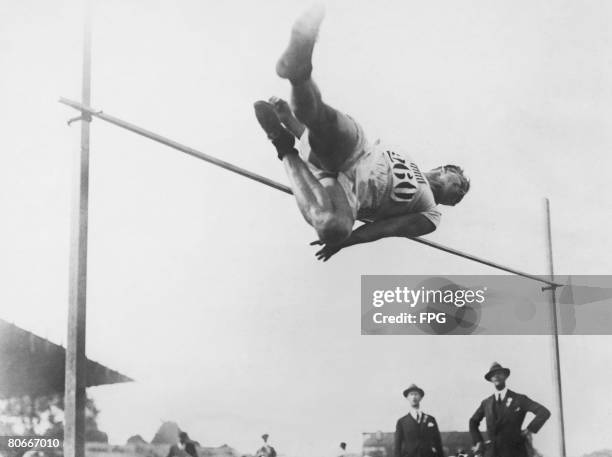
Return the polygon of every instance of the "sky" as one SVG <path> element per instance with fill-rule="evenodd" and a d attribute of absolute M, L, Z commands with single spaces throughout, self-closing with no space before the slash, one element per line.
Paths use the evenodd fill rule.
<path fill-rule="evenodd" d="M 264 431 L 276 448 L 290 457 L 334 455 L 341 440 L 359 452 L 362 432 L 393 429 L 396 419 L 407 411 L 400 391 L 414 381 L 426 390 L 423 409 L 435 416 L 443 430 L 466 430 L 469 417 L 491 389 L 482 376 L 494 359 L 512 368 L 510 387 L 547 405 L 555 415 L 534 440 L 546 456 L 558 455 L 559 431 L 551 337 L 498 337 L 360 336 L 359 277 L 364 274 L 486 274 L 490 269 L 398 238 L 348 249 L 321 265 L 308 243 L 316 238 L 289 197 L 97 120 L 92 125 L 89 231 L 87 356 L 135 379 L 134 383 L 89 389 L 101 410 L 99 425 L 116 444 L 137 433 L 150 440 L 163 420 L 173 420 L 206 446 L 228 443 L 244 452 L 254 452 Z M 372 140 L 380 138 L 403 146 L 424 170 L 448 162 L 462 165 L 473 182 L 470 193 L 458 207 L 444 208 L 441 226 L 430 239 L 537 274 L 547 274 L 544 197 L 551 198 L 556 271 L 562 274 L 606 274 L 612 268 L 609 177 L 612 117 L 610 3 L 561 1 L 379 2 L 330 0 L 314 58 L 314 74 L 328 103 L 356 117 Z M 289 86 L 274 75 L 275 62 L 286 43 L 292 21 L 310 3 L 296 0 L 207 2 L 191 0 L 107 0 L 94 7 L 92 106 L 284 183 L 283 170 L 253 117 L 252 101 L 274 95 L 289 97 Z M 0 167 L 0 278 L 0 317 L 58 343 L 65 343 L 71 201 L 80 128 L 65 123 L 77 113 L 57 103 L 58 97 L 80 98 L 82 14 L 78 0 L 0 2 L 0 121 L 3 140 Z M 561 337 L 568 455 L 612 447 L 609 380 L 612 375 L 610 337 Z"/>

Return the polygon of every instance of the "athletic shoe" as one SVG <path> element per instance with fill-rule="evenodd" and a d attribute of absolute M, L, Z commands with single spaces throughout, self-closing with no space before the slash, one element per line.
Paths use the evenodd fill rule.
<path fill-rule="evenodd" d="M 294 147 L 295 141 L 295 137 L 283 126 L 274 109 L 273 105 L 265 101 L 256 101 L 254 105 L 255 114 L 258 122 L 278 151 L 278 156 L 281 160 L 287 154 L 293 152 L 297 152 Z"/>
<path fill-rule="evenodd" d="M 276 67 L 276 71 L 279 77 L 293 81 L 302 81 L 306 80 L 310 77 L 312 70 L 312 55 L 314 46 L 325 11 L 323 5 L 317 4 L 300 16 L 293 26 L 291 33 L 290 41 L 288 46 L 278 61 Z"/>

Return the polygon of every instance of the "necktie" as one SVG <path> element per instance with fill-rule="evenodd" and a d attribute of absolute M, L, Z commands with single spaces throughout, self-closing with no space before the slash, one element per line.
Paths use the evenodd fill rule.
<path fill-rule="evenodd" d="M 498 394 L 496 394 L 496 400 L 494 404 L 494 414 L 498 421 L 502 414 L 502 405 L 501 396 Z"/>

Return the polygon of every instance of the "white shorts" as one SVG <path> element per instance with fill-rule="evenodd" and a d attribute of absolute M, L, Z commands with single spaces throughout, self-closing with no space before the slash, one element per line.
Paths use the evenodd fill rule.
<path fill-rule="evenodd" d="M 388 193 L 390 186 L 390 169 L 382 148 L 377 148 L 378 142 L 373 145 L 368 142 L 361 126 L 356 122 L 358 134 L 358 140 L 353 150 L 337 174 L 337 179 L 345 193 L 354 218 L 358 219 L 372 219 L 377 210 L 388 197 Z M 323 170 L 313 164 L 308 160 L 311 150 L 308 140 L 308 130 L 305 130 L 298 145 L 300 156 L 308 165 L 314 176 L 320 180 L 326 177 L 335 177 L 336 173 Z"/>

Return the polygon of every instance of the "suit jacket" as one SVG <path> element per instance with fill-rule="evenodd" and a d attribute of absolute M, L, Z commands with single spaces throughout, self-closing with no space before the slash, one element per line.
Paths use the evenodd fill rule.
<path fill-rule="evenodd" d="M 482 401 L 480 405 L 469 421 L 469 428 L 474 445 L 484 440 L 478 426 L 485 417 L 490 442 L 485 448 L 484 457 L 528 457 L 526 438 L 521 434 L 523 422 L 527 412 L 535 413 L 535 418 L 528 424 L 527 429 L 533 433 L 537 433 L 550 416 L 550 411 L 545 407 L 525 396 L 508 390 L 505 398 L 501 407 L 497 408 L 495 404 L 495 395 L 491 396 Z"/>
<path fill-rule="evenodd" d="M 394 453 L 395 457 L 444 457 L 440 433 L 435 418 L 432 416 L 422 413 L 419 423 L 409 414 L 401 418 L 397 421 L 394 444 Z"/>

